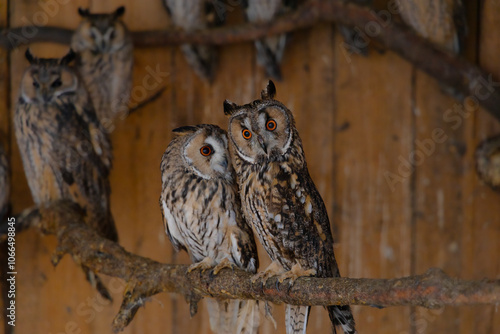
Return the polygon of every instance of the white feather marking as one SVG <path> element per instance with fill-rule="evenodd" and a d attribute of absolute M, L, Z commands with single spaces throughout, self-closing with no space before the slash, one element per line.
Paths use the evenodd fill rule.
<path fill-rule="evenodd" d="M 310 202 L 308 202 L 305 209 L 306 210 L 306 214 L 309 214 L 307 215 L 311 214 L 312 210 L 312 203 Z"/>
<path fill-rule="evenodd" d="M 282 215 L 278 214 L 274 217 L 275 222 L 279 223 L 280 221 L 281 223 L 281 216 Z"/>
<path fill-rule="evenodd" d="M 185 244 L 184 239 L 181 234 L 179 230 L 175 219 L 171 212 L 168 208 L 165 202 L 166 201 L 162 201 L 162 205 L 164 214 L 166 220 L 165 233 L 170 235 L 171 238 L 176 240 L 180 243 L 184 245 Z M 167 232 L 167 228 L 168 226 L 168 230 Z"/>

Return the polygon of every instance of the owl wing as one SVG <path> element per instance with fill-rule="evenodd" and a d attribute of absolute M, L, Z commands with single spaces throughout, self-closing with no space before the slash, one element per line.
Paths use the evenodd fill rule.
<path fill-rule="evenodd" d="M 164 187 L 160 199 L 160 205 L 162 209 L 162 215 L 164 226 L 165 231 L 176 251 L 183 249 L 187 252 L 188 251 L 185 245 L 184 240 L 179 230 L 177 221 L 172 213 L 168 207 L 165 196 L 166 191 Z"/>
<path fill-rule="evenodd" d="M 292 168 L 286 168 L 282 166 L 272 184 L 268 206 L 269 219 L 272 233 L 277 240 L 275 244 L 282 248 L 281 251 L 282 259 L 278 259 L 285 268 L 289 269 L 297 260 L 305 269 L 316 269 L 318 277 L 333 277 L 339 275 L 337 264 L 333 252 L 333 239 L 325 206 L 309 174 L 306 166 L 294 173 Z"/>
<path fill-rule="evenodd" d="M 94 145 L 97 137 L 102 141 L 101 145 L 110 145 L 105 133 L 92 133 L 92 124 L 87 123 L 81 115 L 77 113 L 73 104 L 68 103 L 59 107 L 64 119 L 59 125 L 57 138 L 53 137 L 52 148 L 49 153 L 51 157 L 51 168 L 55 174 L 59 173 L 58 182 L 62 182 L 62 188 L 66 189 L 71 199 L 77 203 L 86 211 L 89 223 L 103 235 L 113 241 L 117 241 L 117 232 L 110 211 L 109 203 L 110 187 L 108 178 L 109 168 L 103 161 L 102 157 L 97 153 Z"/>
<path fill-rule="evenodd" d="M 237 226 L 231 230 L 231 251 L 233 259 L 236 259 L 240 266 L 244 269 L 252 273 L 256 273 L 259 263 L 257 252 L 257 247 L 252 229 L 244 220 L 238 212 L 236 220 Z"/>

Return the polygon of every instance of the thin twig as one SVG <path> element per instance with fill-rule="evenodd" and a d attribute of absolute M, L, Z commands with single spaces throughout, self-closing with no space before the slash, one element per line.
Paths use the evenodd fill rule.
<path fill-rule="evenodd" d="M 166 87 L 164 86 L 156 92 L 142 101 L 135 105 L 130 107 L 128 110 L 128 115 L 129 115 L 139 110 L 158 99 L 163 93 L 166 89 Z"/>
<path fill-rule="evenodd" d="M 45 233 L 56 234 L 58 241 L 58 254 L 69 253 L 79 263 L 99 273 L 124 279 L 127 283 L 121 308 L 113 323 L 113 327 L 116 332 L 125 328 L 148 297 L 161 292 L 173 292 L 183 294 L 193 306 L 203 297 L 265 300 L 275 303 L 283 303 L 303 305 L 338 305 L 349 304 L 381 307 L 411 305 L 433 308 L 446 305 L 500 304 L 500 280 L 492 280 L 468 281 L 449 277 L 439 269 L 431 269 L 422 275 L 391 279 L 313 278 L 299 278 L 291 288 L 286 281 L 279 286 L 275 278 L 269 279 L 264 287 L 260 280 L 252 284 L 250 274 L 240 270 L 223 270 L 215 277 L 208 271 L 203 273 L 197 270 L 187 274 L 188 266 L 163 264 L 128 252 L 116 243 L 101 237 L 94 231 L 84 224 L 81 211 L 69 202 L 56 202 L 46 207 L 30 210 L 25 219 L 24 224 L 37 227 Z"/>

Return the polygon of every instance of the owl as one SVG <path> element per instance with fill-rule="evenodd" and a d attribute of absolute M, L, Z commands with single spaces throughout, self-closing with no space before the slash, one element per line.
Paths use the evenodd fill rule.
<path fill-rule="evenodd" d="M 500 135 L 496 135 L 496 136 L 488 138 L 480 143 L 476 149 L 475 155 L 476 165 L 476 170 L 480 178 L 493 189 L 499 191 L 500 189 Z"/>
<path fill-rule="evenodd" d="M 282 76 L 280 66 L 287 41 L 287 34 L 278 35 L 266 37 L 255 41 L 255 45 L 257 53 L 257 60 L 258 64 L 264 67 L 268 76 L 281 81 Z M 253 23 L 260 23 L 269 22 L 289 10 L 296 7 L 296 0 L 243 0 L 242 3 L 244 8 L 246 21 Z"/>
<path fill-rule="evenodd" d="M 301 276 L 336 277 L 340 276 L 333 250 L 333 239 L 325 205 L 309 174 L 300 137 L 294 123 L 293 115 L 286 106 L 274 99 L 276 91 L 273 82 L 269 81 L 267 88 L 261 93 L 261 99 L 241 106 L 226 100 L 224 104 L 225 115 L 229 115 L 229 147 L 237 177 L 244 216 L 255 232 L 273 262 L 265 271 L 254 276 L 254 281 L 259 278 L 266 280 L 270 276 L 279 275 L 279 282 L 290 279 L 289 284 L 293 285 L 294 280 Z M 286 333 L 305 333 L 310 306 L 286 305 Z M 327 306 L 332 325 L 340 325 L 345 333 L 356 333 L 352 314 L 349 306 Z"/>
<path fill-rule="evenodd" d="M 9 165 L 7 156 L 4 150 L 2 145 L 0 145 L 0 221 L 7 213 L 8 202 L 9 196 L 10 188 Z"/>
<path fill-rule="evenodd" d="M 345 43 L 345 47 L 352 53 L 360 54 L 365 56 L 368 55 L 368 42 L 364 36 L 362 31 L 361 34 L 358 29 L 354 29 L 343 25 L 339 25 L 339 31 Z M 360 6 L 364 6 L 368 7 L 372 5 L 373 0 L 343 0 L 349 2 L 356 4 Z"/>
<path fill-rule="evenodd" d="M 132 87 L 133 53 L 133 44 L 128 30 L 121 18 L 125 12 L 125 7 L 120 7 L 111 14 L 91 14 L 88 10 L 78 9 L 82 20 L 71 39 L 71 47 L 78 54 L 77 63 L 77 68 L 92 99 L 98 118 L 107 130 L 111 132 L 117 118 L 126 116 L 128 112 L 128 104 Z"/>
<path fill-rule="evenodd" d="M 403 20 L 407 24 L 422 37 L 428 40 L 447 52 L 458 54 L 461 50 L 464 36 L 466 33 L 466 20 L 462 0 L 440 0 L 436 1 L 432 0 L 397 0 L 398 9 Z"/>
<path fill-rule="evenodd" d="M 228 150 L 227 133 L 217 126 L 204 124 L 202 125 L 181 127 L 174 130 L 176 136 L 167 147 L 161 161 L 162 189 L 160 204 L 163 217 L 165 231 L 176 250 L 185 249 L 193 263 L 188 271 L 198 268 L 205 270 L 214 266 L 213 273 L 217 274 L 223 267 L 237 267 L 255 274 L 258 267 L 258 260 L 255 240 L 251 229 L 246 223 L 241 214 L 241 204 Z M 256 301 L 220 300 L 207 299 L 211 329 L 216 333 L 256 333 L 259 322 L 258 307 Z"/>
<path fill-rule="evenodd" d="M 61 59 L 49 59 L 35 58 L 28 49 L 25 53 L 30 65 L 24 73 L 21 82 L 20 92 L 14 116 L 15 133 L 26 176 L 34 202 L 40 207 L 52 201 L 66 199 L 77 203 L 86 213 L 85 222 L 103 236 L 116 242 L 118 238 L 109 204 L 110 187 L 108 177 L 111 166 L 111 146 L 108 138 L 97 118 L 89 97 L 75 71 L 69 64 L 76 55 L 71 51 Z M 84 267 L 88 280 L 106 297 L 110 298 L 98 277 Z"/>
<path fill-rule="evenodd" d="M 172 25 L 187 32 L 205 29 L 222 24 L 225 18 L 223 12 L 216 9 L 213 1 L 207 0 L 192 0 L 188 1 L 182 0 L 162 0 L 171 19 Z M 215 46 L 183 44 L 181 48 L 186 60 L 198 76 L 210 82 L 213 80 L 216 61 L 216 51 Z"/>

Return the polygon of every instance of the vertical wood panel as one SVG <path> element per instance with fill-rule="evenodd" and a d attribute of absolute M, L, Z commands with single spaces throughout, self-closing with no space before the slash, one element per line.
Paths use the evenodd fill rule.
<path fill-rule="evenodd" d="M 409 178 L 393 184 L 386 181 L 386 173 L 398 174 L 400 156 L 408 156 L 411 145 L 409 131 L 412 125 L 410 106 L 410 93 L 409 86 L 411 70 L 410 66 L 390 51 L 382 55 L 372 51 L 369 58 L 354 56 L 346 58 L 342 49 L 337 47 L 337 57 L 335 135 L 335 152 L 336 156 L 335 177 L 336 218 L 339 261 L 344 275 L 352 277 L 377 277 L 384 278 L 408 275 L 410 271 L 410 227 L 411 207 Z M 365 307 L 354 307 L 359 332 L 398 333 L 408 331 L 408 308 L 393 308 L 381 310 Z"/>

